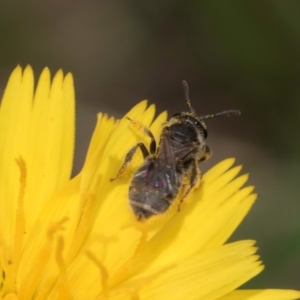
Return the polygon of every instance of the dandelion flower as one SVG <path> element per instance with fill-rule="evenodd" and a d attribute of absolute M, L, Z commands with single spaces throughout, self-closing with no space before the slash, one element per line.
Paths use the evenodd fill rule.
<path fill-rule="evenodd" d="M 0 285 L 0 298 L 7 300 L 48 299 L 185 299 L 286 300 L 300 298 L 300 292 L 291 290 L 238 290 L 237 288 L 263 270 L 253 241 L 247 240 L 226 244 L 227 240 L 248 212 L 256 198 L 252 187 L 245 187 L 248 175 L 239 175 L 241 167 L 233 167 L 234 159 L 228 159 L 218 164 L 204 175 L 200 187 L 191 193 L 179 212 L 174 206 L 163 216 L 142 222 L 136 220 L 128 204 L 128 188 L 132 172 L 114 182 L 110 181 L 117 173 L 129 148 L 145 137 L 134 130 L 126 118 L 119 121 L 100 113 L 82 171 L 74 178 L 70 179 L 74 146 L 74 93 L 72 76 L 59 71 L 51 81 L 49 69 L 44 69 L 35 88 L 32 69 L 28 66 L 24 71 L 18 66 L 13 72 L 4 93 L 0 110 Z M 166 116 L 164 112 L 154 119 L 155 108 L 143 101 L 132 109 L 127 116 L 148 126 L 157 139 Z M 131 165 L 133 171 L 142 161 L 142 157 L 137 154 Z"/>

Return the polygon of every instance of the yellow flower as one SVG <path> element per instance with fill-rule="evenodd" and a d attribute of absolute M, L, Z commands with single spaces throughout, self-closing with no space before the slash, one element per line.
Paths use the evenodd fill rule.
<path fill-rule="evenodd" d="M 74 146 L 74 96 L 72 76 L 58 72 L 51 83 L 49 69 L 44 69 L 34 92 L 33 70 L 28 66 L 23 72 L 18 66 L 11 75 L 3 97 L 0 114 L 0 297 L 7 300 L 20 299 L 176 299 L 229 300 L 300 299 L 300 292 L 289 290 L 235 290 L 241 285 L 263 270 L 252 240 L 224 244 L 248 212 L 256 198 L 252 187 L 243 187 L 247 180 L 247 175 L 238 175 L 242 167 L 232 167 L 235 159 L 228 159 L 218 164 L 203 176 L 201 186 L 190 195 L 178 213 L 176 204 L 165 215 L 142 222 L 135 219 L 128 202 L 128 188 L 131 176 L 125 176 L 113 182 L 110 181 L 117 173 L 129 148 L 145 137 L 139 134 L 125 118 L 117 122 L 100 113 L 83 169 L 77 177 L 70 179 Z M 155 108 L 142 101 L 126 115 L 149 126 L 157 139 L 163 122 L 168 117 L 163 112 L 153 121 Z M 132 171 L 142 162 L 141 156 L 137 155 L 132 164 Z"/>

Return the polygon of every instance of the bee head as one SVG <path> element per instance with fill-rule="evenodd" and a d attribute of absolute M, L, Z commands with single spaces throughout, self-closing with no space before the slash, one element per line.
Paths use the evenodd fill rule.
<path fill-rule="evenodd" d="M 240 115 L 242 113 L 238 110 L 228 110 L 216 113 L 217 114 L 213 114 L 202 116 L 198 116 L 195 111 L 193 107 L 191 106 L 191 102 L 189 98 L 189 88 L 187 83 L 185 80 L 182 82 L 184 89 L 185 97 L 187 102 L 188 110 L 188 112 L 184 113 L 181 114 L 181 115 L 192 118 L 194 119 L 196 123 L 194 124 L 198 127 L 201 123 L 201 128 L 202 126 L 206 132 L 206 130 L 206 125 L 204 121 L 204 120 L 213 118 L 221 116 Z M 205 136 L 206 139 L 207 134 L 207 132 Z"/>
<path fill-rule="evenodd" d="M 191 140 L 205 140 L 207 137 L 207 127 L 204 120 L 214 118 L 220 116 L 239 115 L 241 111 L 237 110 L 229 110 L 213 114 L 202 116 L 198 116 L 195 111 L 191 105 L 191 102 L 189 98 L 189 89 L 186 81 L 183 81 L 184 90 L 188 108 L 188 111 L 176 114 L 171 118 L 170 122 L 172 125 L 172 134 L 177 136 L 173 139 L 184 141 Z"/>
<path fill-rule="evenodd" d="M 178 124 L 178 127 L 181 127 L 181 131 L 184 129 L 188 131 L 194 128 L 192 131 L 196 130 L 197 133 L 201 135 L 206 139 L 207 138 L 207 134 L 206 125 L 203 120 L 200 119 L 200 117 L 193 113 L 189 112 L 181 112 L 183 113 L 178 113 L 174 115 L 173 114 L 172 120 L 173 118 L 173 122 Z M 188 135 L 189 135 L 187 131 L 186 133 Z M 181 125 L 185 124 L 184 125 L 184 126 Z"/>

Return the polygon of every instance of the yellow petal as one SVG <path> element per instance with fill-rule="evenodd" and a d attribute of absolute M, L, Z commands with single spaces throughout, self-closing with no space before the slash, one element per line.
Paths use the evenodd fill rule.
<path fill-rule="evenodd" d="M 110 299 L 127 299 L 128 295 L 134 296 L 141 299 L 187 299 L 191 300 L 196 299 L 208 300 L 217 299 L 236 288 L 260 272 L 263 268 L 257 260 L 259 258 L 254 254 L 256 250 L 253 246 L 253 241 L 243 241 L 226 245 L 212 251 L 199 254 L 182 261 L 174 262 L 162 269 L 156 269 L 144 275 L 143 273 L 129 280 L 112 290 L 112 295 Z"/>
<path fill-rule="evenodd" d="M 81 244 L 76 243 L 77 239 L 81 242 L 84 240 L 80 234 L 77 235 L 80 217 L 82 214 L 79 190 L 79 183 L 80 177 L 77 177 L 69 182 L 64 188 L 45 204 L 37 220 L 32 229 L 32 231 L 24 248 L 17 279 L 17 286 L 19 293 L 30 299 L 40 285 L 44 288 L 39 292 L 48 292 L 56 281 L 60 273 L 61 264 L 57 259 L 57 251 L 63 251 L 65 261 L 70 264 L 80 249 Z M 64 250 L 58 249 L 58 240 L 63 237 L 64 245 Z M 39 266 L 35 268 L 32 266 Z"/>
<path fill-rule="evenodd" d="M 25 68 L 24 73 L 18 66 L 11 75 L 3 96 L 0 112 L 0 163 L 1 167 L 0 178 L 0 235 L 2 249 L 1 264 L 6 276 L 4 291 L 14 290 L 16 276 L 23 250 L 35 222 L 43 206 L 63 184 L 69 180 L 73 160 L 74 142 L 74 93 L 72 76 L 68 74 L 64 79 L 61 70 L 54 78 L 51 86 L 50 81 L 50 74 L 47 68 L 43 71 L 34 94 L 34 79 L 31 67 Z"/>
<path fill-rule="evenodd" d="M 31 171 L 28 175 L 27 193 L 28 197 L 28 210 L 26 214 L 27 219 L 33 223 L 41 208 L 45 202 L 49 199 L 53 192 L 58 190 L 64 184 L 69 180 L 72 168 L 74 148 L 74 118 L 75 114 L 74 109 L 74 91 L 72 74 L 68 74 L 64 77 L 62 71 L 57 72 L 50 87 L 50 74 L 48 69 L 45 69 L 41 76 L 37 86 L 29 127 L 28 147 L 26 157 L 24 158 L 29 170 Z M 31 225 L 28 221 L 29 229 Z"/>
<path fill-rule="evenodd" d="M 144 233 L 139 227 L 134 224 L 134 217 L 130 214 L 126 195 L 127 191 L 126 181 L 122 179 L 118 182 L 111 182 L 110 179 L 115 176 L 124 159 L 124 153 L 130 149 L 131 145 L 135 145 L 141 134 L 134 129 L 128 119 L 125 118 L 116 124 L 105 116 L 100 116 L 93 136 L 90 150 L 82 172 L 79 177 L 80 183 L 80 194 L 90 194 L 93 199 L 93 209 L 90 213 L 89 220 L 89 238 L 85 241 L 86 245 L 72 263 L 68 271 L 69 278 L 72 283 L 72 291 L 77 299 L 96 297 L 100 292 L 105 293 L 107 282 L 101 277 L 122 276 L 123 265 L 131 258 L 139 244 Z M 142 102 L 134 108 L 126 115 L 134 120 L 141 121 L 146 127 L 151 124 L 154 114 L 154 106 L 146 107 L 146 102 Z M 59 289 L 58 283 L 53 290 L 53 294 L 57 293 Z M 124 136 L 124 130 L 131 134 Z M 91 282 L 97 283 L 92 289 Z M 115 276 L 114 272 L 120 273 Z M 113 165 L 117 166 L 114 170 Z"/>
<path fill-rule="evenodd" d="M 290 300 L 299 299 L 300 297 L 300 293 L 299 291 L 291 290 L 269 289 L 264 289 L 266 290 L 237 290 L 232 292 L 227 295 L 220 298 L 220 300 Z"/>

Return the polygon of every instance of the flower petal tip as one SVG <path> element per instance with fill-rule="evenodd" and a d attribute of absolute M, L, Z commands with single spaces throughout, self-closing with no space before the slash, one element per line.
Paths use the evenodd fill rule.
<path fill-rule="evenodd" d="M 9 78 L 7 86 L 8 87 L 11 82 L 16 80 L 20 81 L 21 79 L 22 73 L 22 69 L 20 65 L 17 65 L 15 69 L 12 72 Z"/>
<path fill-rule="evenodd" d="M 73 76 L 71 72 L 69 72 L 65 75 L 64 82 L 66 82 L 68 84 L 73 84 L 74 80 Z"/>
<path fill-rule="evenodd" d="M 62 69 L 59 69 L 54 76 L 53 81 L 57 78 L 63 78 L 63 73 Z"/>

